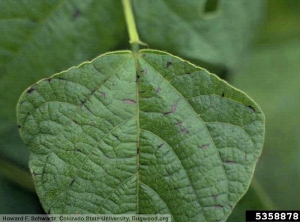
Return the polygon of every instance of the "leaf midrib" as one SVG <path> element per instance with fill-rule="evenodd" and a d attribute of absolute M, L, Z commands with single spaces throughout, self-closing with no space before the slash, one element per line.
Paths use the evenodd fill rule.
<path fill-rule="evenodd" d="M 139 78 L 138 73 L 139 69 L 138 64 L 138 60 L 139 54 L 137 53 L 133 53 L 134 60 L 135 66 L 136 84 L 136 110 L 137 130 L 137 147 L 136 154 L 137 152 L 136 161 L 137 168 L 136 179 L 136 190 L 137 188 L 136 195 L 137 200 L 136 207 L 136 214 L 139 214 L 140 210 L 139 209 L 139 196 L 140 180 L 139 176 L 140 162 L 140 154 L 139 156 L 140 148 L 140 121 L 139 112 L 140 114 L 139 105 Z"/>

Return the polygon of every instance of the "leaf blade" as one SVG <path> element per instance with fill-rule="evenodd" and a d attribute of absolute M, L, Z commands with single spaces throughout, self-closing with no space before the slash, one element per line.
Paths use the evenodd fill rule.
<path fill-rule="evenodd" d="M 30 166 L 39 195 L 46 211 L 52 213 L 139 213 L 143 214 L 170 213 L 175 221 L 204 220 L 202 221 L 225 220 L 237 202 L 246 191 L 250 183 L 256 162 L 261 152 L 264 130 L 264 117 L 258 106 L 243 93 L 206 71 L 170 54 L 154 50 L 142 50 L 136 55 L 128 51 L 109 53 L 76 67 L 55 75 L 49 79 L 44 79 L 23 93 L 18 106 L 18 118 L 21 134 L 24 140 L 31 148 Z M 72 104 L 66 108 L 66 102 Z M 53 105 L 49 112 L 49 104 Z M 25 103 L 31 101 L 31 106 Z"/>

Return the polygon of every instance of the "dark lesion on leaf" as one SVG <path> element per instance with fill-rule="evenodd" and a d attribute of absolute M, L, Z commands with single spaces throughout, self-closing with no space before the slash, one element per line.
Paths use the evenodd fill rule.
<path fill-rule="evenodd" d="M 113 136 L 119 141 L 120 141 L 119 138 L 119 136 L 112 134 L 112 136 Z"/>
<path fill-rule="evenodd" d="M 226 96 L 225 95 L 224 91 L 222 94 L 222 97 Z"/>
<path fill-rule="evenodd" d="M 140 77 L 139 73 L 137 71 L 136 74 L 136 81 L 137 83 Z"/>
<path fill-rule="evenodd" d="M 78 106 L 82 107 L 86 101 L 85 100 L 81 101 L 83 100 L 80 100 L 80 105 Z"/>
<path fill-rule="evenodd" d="M 180 132 L 184 134 L 189 134 L 189 130 L 187 128 L 183 127 L 183 123 L 179 121 L 176 123 L 174 124 L 176 125 L 180 128 Z"/>
<path fill-rule="evenodd" d="M 22 127 L 20 125 L 16 125 L 18 126 L 18 130 L 19 129 Z"/>
<path fill-rule="evenodd" d="M 173 63 L 170 61 L 169 60 L 166 64 L 166 68 L 169 68 Z"/>
<path fill-rule="evenodd" d="M 79 153 L 83 153 L 81 152 L 83 151 L 77 148 L 74 150 Z"/>
<path fill-rule="evenodd" d="M 27 90 L 28 95 L 29 94 L 31 94 L 34 90 L 35 92 L 35 89 L 33 86 L 31 87 Z"/>
<path fill-rule="evenodd" d="M 69 186 L 70 187 L 74 184 L 75 180 L 75 178 L 73 179 L 72 180 Z"/>
<path fill-rule="evenodd" d="M 163 142 L 161 145 L 160 143 L 157 147 L 157 149 L 160 149 L 164 144 Z"/>
<path fill-rule="evenodd" d="M 162 90 L 160 89 L 162 88 L 158 87 L 155 92 L 158 93 Z"/>
<path fill-rule="evenodd" d="M 179 188 L 180 187 L 176 187 L 172 188 L 172 190 L 178 190 Z"/>
<path fill-rule="evenodd" d="M 180 129 L 183 134 L 189 134 L 189 130 L 186 128 L 182 128 Z"/>
<path fill-rule="evenodd" d="M 255 109 L 250 105 L 246 106 L 252 111 L 255 112 Z"/>
<path fill-rule="evenodd" d="M 87 107 L 85 107 L 90 114 L 94 115 L 94 113 Z"/>
<path fill-rule="evenodd" d="M 45 81 L 50 83 L 52 79 L 50 78 L 46 78 Z"/>
<path fill-rule="evenodd" d="M 72 17 L 72 21 L 76 20 L 81 14 L 81 11 L 78 9 L 76 9 L 73 14 Z"/>
<path fill-rule="evenodd" d="M 237 164 L 237 162 L 230 160 L 226 160 L 225 163 L 230 164 Z"/>
<path fill-rule="evenodd" d="M 223 208 L 223 206 L 219 204 L 213 206 L 217 209 Z"/>
<path fill-rule="evenodd" d="M 165 115 L 167 115 L 175 113 L 177 106 L 178 105 L 172 105 L 171 107 L 171 111 L 163 113 Z"/>

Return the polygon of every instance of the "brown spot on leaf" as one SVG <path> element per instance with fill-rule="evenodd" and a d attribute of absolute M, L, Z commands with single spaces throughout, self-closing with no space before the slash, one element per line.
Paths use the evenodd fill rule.
<path fill-rule="evenodd" d="M 172 105 L 171 107 L 171 111 L 163 113 L 165 114 L 163 115 L 168 115 L 175 112 L 177 107 L 176 105 Z"/>
<path fill-rule="evenodd" d="M 51 78 L 46 78 L 45 81 L 50 82 L 51 82 Z"/>
<path fill-rule="evenodd" d="M 218 209 L 223 208 L 223 206 L 218 204 L 219 205 L 214 205 L 214 207 Z"/>
<path fill-rule="evenodd" d="M 181 132 L 185 134 L 189 134 L 189 130 L 186 128 L 181 128 Z"/>
<path fill-rule="evenodd" d="M 136 101 L 131 99 L 125 99 L 122 101 L 126 104 L 136 104 Z"/>
<path fill-rule="evenodd" d="M 182 122 L 177 122 L 176 125 L 178 126 L 182 126 Z"/>
<path fill-rule="evenodd" d="M 161 88 L 159 86 L 156 90 L 156 94 L 157 93 L 161 91 Z"/>
<path fill-rule="evenodd" d="M 100 92 L 101 97 L 104 98 L 105 98 L 106 95 L 105 92 Z"/>
<path fill-rule="evenodd" d="M 204 149 L 208 148 L 210 144 L 204 144 L 199 148 Z"/>
<path fill-rule="evenodd" d="M 147 69 L 144 69 L 140 72 L 143 74 L 147 74 Z"/>
<path fill-rule="evenodd" d="M 171 112 L 174 113 L 175 113 L 177 106 L 175 105 L 174 104 L 171 108 Z"/>

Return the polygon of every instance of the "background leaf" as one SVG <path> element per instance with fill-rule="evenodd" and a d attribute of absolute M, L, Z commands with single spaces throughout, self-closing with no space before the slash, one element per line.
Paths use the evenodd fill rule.
<path fill-rule="evenodd" d="M 265 1 L 257 0 L 252 1 L 242 0 L 221 1 L 207 0 L 188 0 L 190 1 L 176 0 L 172 1 L 166 0 L 158 1 L 153 4 L 153 1 L 145 1 L 133 0 L 138 29 L 142 40 L 148 44 L 153 48 L 165 50 L 195 62 L 200 65 L 206 67 L 215 72 L 220 72 L 220 69 L 236 69 L 248 48 L 249 44 L 254 32 L 253 31 L 264 14 L 265 5 Z M 208 10 L 209 5 L 215 5 L 215 11 Z"/>
<path fill-rule="evenodd" d="M 0 41 L 0 68 L 1 72 L 0 81 L 0 98 L 1 116 L 6 119 L 15 120 L 15 116 L 14 112 L 18 97 L 26 87 L 40 79 L 79 63 L 92 58 L 117 46 L 121 42 L 126 39 L 126 35 L 123 12 L 121 2 L 117 0 L 111 0 L 95 1 L 89 0 L 85 1 L 75 0 L 71 1 L 57 0 L 52 1 L 0 1 L 0 29 L 5 31 L 1 32 Z"/>
<path fill-rule="evenodd" d="M 1 176 L 0 179 L 0 195 L 3 201 L 0 201 L 0 204 L 1 214 L 41 214 L 43 211 L 39 203 L 39 202 L 38 198 L 34 192 L 29 192 L 28 190 L 20 189 L 20 187 L 14 183 L 11 182 Z"/>
<path fill-rule="evenodd" d="M 37 191 L 46 212 L 51 213 L 112 213 L 171 214 L 175 221 L 206 221 L 225 220 L 237 202 L 248 189 L 257 160 L 261 152 L 264 136 L 264 117 L 258 106 L 244 94 L 206 71 L 167 53 L 150 50 L 144 50 L 135 55 L 128 51 L 105 54 L 92 61 L 40 81 L 29 88 L 22 95 L 18 104 L 18 122 L 23 140 L 30 148 L 30 169 L 33 176 Z"/>
<path fill-rule="evenodd" d="M 256 176 L 258 180 L 268 192 L 278 209 L 297 209 L 299 206 L 299 199 L 300 191 L 295 188 L 300 186 L 300 177 L 299 173 L 300 167 L 299 163 L 300 153 L 300 142 L 299 138 L 300 132 L 300 125 L 298 112 L 300 108 L 300 102 L 299 98 L 300 92 L 299 84 L 300 80 L 299 73 L 300 67 L 299 63 L 300 55 L 300 40 L 292 40 L 275 47 L 271 46 L 262 46 L 256 50 L 255 55 L 251 61 L 248 68 L 243 75 L 237 75 L 234 79 L 234 84 L 244 89 L 255 98 L 258 103 L 261 104 L 266 116 L 266 128 L 267 126 L 265 148 L 261 160 L 258 165 Z"/>

